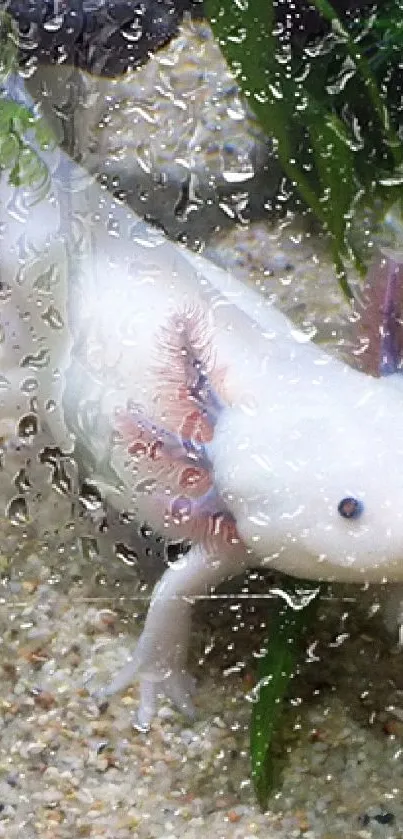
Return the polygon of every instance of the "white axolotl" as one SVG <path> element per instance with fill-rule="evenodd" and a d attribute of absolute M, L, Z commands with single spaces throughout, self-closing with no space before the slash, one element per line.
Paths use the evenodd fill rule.
<path fill-rule="evenodd" d="M 0 418 L 8 435 L 22 413 L 35 410 L 41 424 L 62 449 L 73 443 L 64 417 L 75 416 L 74 431 L 89 447 L 109 502 L 157 528 L 169 538 L 190 538 L 193 545 L 182 561 L 168 569 L 155 589 L 141 638 L 125 669 L 104 692 L 106 696 L 138 677 L 141 687 L 139 722 L 149 724 L 161 693 L 168 696 L 183 710 L 191 712 L 190 682 L 185 672 L 192 598 L 206 594 L 226 578 L 251 567 L 271 568 L 309 579 L 359 582 L 400 581 L 403 577 L 403 394 L 396 377 L 376 378 L 351 368 L 314 345 L 265 299 L 216 266 L 167 240 L 114 198 L 58 149 L 42 153 L 50 174 L 49 188 L 11 188 L 4 175 L 1 184 L 1 365 Z M 369 346 L 386 372 L 399 366 L 397 339 L 392 327 L 394 284 L 400 269 L 391 260 L 383 259 L 383 270 L 390 272 L 389 297 L 377 339 Z M 8 481 L 2 480 L 2 501 L 9 504 Z M 7 449 L 3 476 L 12 473 L 14 458 L 7 472 Z"/>

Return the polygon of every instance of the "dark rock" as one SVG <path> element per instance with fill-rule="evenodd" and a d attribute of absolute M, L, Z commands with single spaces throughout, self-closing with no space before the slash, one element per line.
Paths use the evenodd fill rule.
<path fill-rule="evenodd" d="M 377 814 L 373 817 L 375 821 L 382 825 L 389 825 L 394 823 L 395 822 L 395 818 L 394 814 L 390 812 L 385 811 L 378 814 Z"/>
<path fill-rule="evenodd" d="M 111 76 L 118 75 L 144 62 L 150 53 L 167 42 L 176 33 L 184 12 L 189 11 L 196 15 L 200 14 L 200 0 L 126 0 L 1 0 L 0 7 L 8 11 L 18 26 L 20 45 L 21 62 L 27 73 L 34 72 L 37 63 L 56 64 L 66 63 L 85 69 L 93 74 Z"/>
<path fill-rule="evenodd" d="M 373 821 L 381 825 L 385 826 L 389 825 L 394 824 L 395 820 L 395 816 L 392 812 L 384 810 L 383 808 L 371 807 L 368 811 L 359 816 L 359 822 L 361 826 L 366 827 Z"/>
<path fill-rule="evenodd" d="M 66 63 L 79 67 L 97 75 L 112 76 L 119 75 L 146 61 L 149 54 L 168 42 L 176 33 L 184 13 L 188 11 L 195 17 L 203 17 L 202 0 L 0 0 L 0 8 L 7 9 L 19 27 L 21 60 L 28 72 L 34 72 L 35 63 L 57 64 Z M 275 0 L 275 11 L 277 19 L 294 44 L 302 46 L 311 38 L 324 33 L 327 27 L 314 5 L 302 0 L 291 3 L 287 0 Z M 365 8 L 374 5 L 367 0 L 334 0 L 333 7 L 344 20 L 348 15 L 365 14 Z"/>

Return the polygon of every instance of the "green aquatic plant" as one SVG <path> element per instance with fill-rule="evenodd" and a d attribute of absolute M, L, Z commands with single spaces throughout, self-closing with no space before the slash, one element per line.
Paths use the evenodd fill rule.
<path fill-rule="evenodd" d="M 46 175 L 46 167 L 34 148 L 26 140 L 26 134 L 32 132 L 37 143 L 42 147 L 48 145 L 51 135 L 39 116 L 35 115 L 24 105 L 6 98 L 0 99 L 0 171 L 5 170 L 8 174 L 9 181 L 13 186 L 32 185 Z"/>
<path fill-rule="evenodd" d="M 311 211 L 328 235 L 341 287 L 346 295 L 351 296 L 346 274 L 346 263 L 351 258 L 362 272 L 366 255 L 362 240 L 358 245 L 354 220 L 365 209 L 378 221 L 397 200 L 403 209 L 403 145 L 400 130 L 400 117 L 403 83 L 401 52 L 403 41 L 403 0 L 385 0 L 379 9 L 374 5 L 341 20 L 329 0 L 311 0 L 323 21 L 322 35 L 307 40 L 303 45 L 276 17 L 275 0 L 206 0 L 207 13 L 219 44 L 242 90 L 267 136 L 273 137 L 274 147 L 298 208 Z"/>
<path fill-rule="evenodd" d="M 308 589 L 306 581 L 287 580 L 282 587 L 281 594 L 273 604 L 270 619 L 270 632 L 265 651 L 259 661 L 256 677 L 256 683 L 251 695 L 252 703 L 252 714 L 250 728 L 250 751 L 252 779 L 257 799 L 261 808 L 265 809 L 269 795 L 275 785 L 278 772 L 278 768 L 272 752 L 273 739 L 280 725 L 284 699 L 292 677 L 297 673 L 301 656 L 301 649 L 307 631 L 312 624 L 316 615 L 319 601 L 319 587 Z"/>
<path fill-rule="evenodd" d="M 1 11 L 0 19 L 0 171 L 7 171 L 10 184 L 16 186 L 25 185 L 31 185 L 46 176 L 46 167 L 34 148 L 30 144 L 26 137 L 31 135 L 38 147 L 44 147 L 52 143 L 52 135 L 48 127 L 37 112 L 25 104 L 9 96 L 7 88 L 7 81 L 11 75 L 18 70 L 17 45 L 13 24 L 9 16 Z"/>

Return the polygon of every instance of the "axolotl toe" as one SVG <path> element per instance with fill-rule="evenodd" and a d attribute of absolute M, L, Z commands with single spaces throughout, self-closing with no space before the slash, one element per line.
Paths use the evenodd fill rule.
<path fill-rule="evenodd" d="M 161 694 L 168 695 L 183 711 L 192 712 L 192 683 L 186 672 L 192 598 L 207 594 L 226 578 L 251 567 L 273 568 L 310 579 L 364 582 L 403 581 L 403 392 L 399 383 L 400 347 L 396 290 L 402 283 L 402 263 L 383 255 L 375 272 L 386 284 L 372 315 L 373 335 L 360 349 L 371 359 L 371 375 L 342 363 L 315 346 L 264 298 L 212 263 L 168 241 L 160 232 L 149 227 L 58 149 L 41 153 L 50 175 L 45 189 L 11 187 L 4 176 L 1 182 L 2 281 L 9 292 L 0 313 L 5 339 L 0 346 L 1 371 L 7 386 L 0 394 L 0 418 L 8 424 L 11 414 L 32 410 L 32 393 L 24 391 L 27 372 L 20 362 L 29 353 L 37 364 L 38 397 L 35 403 L 39 421 L 61 448 L 76 438 L 94 465 L 90 477 L 100 483 L 108 503 L 161 531 L 168 539 L 190 538 L 193 546 L 180 563 L 168 568 L 155 589 L 142 634 L 128 665 L 101 694 L 106 697 L 136 678 L 140 683 L 139 723 L 148 725 Z"/>

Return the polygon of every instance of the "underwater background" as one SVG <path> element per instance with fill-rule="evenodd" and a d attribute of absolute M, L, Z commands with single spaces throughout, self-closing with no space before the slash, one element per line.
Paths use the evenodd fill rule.
<path fill-rule="evenodd" d="M 400 592 L 381 587 L 322 586 L 315 620 L 308 628 L 301 655 L 290 678 L 272 748 L 274 777 L 263 812 L 253 788 L 249 735 L 256 662 L 267 640 L 277 600 L 268 590 L 286 585 L 281 577 L 255 572 L 233 581 L 195 607 L 190 666 L 198 684 L 196 721 L 191 723 L 165 702 L 149 732 L 134 730 L 131 717 L 138 698 L 135 684 L 102 706 L 92 698 L 89 686 L 105 684 L 110 674 L 124 664 L 140 632 L 155 581 L 180 552 L 140 522 L 126 521 L 108 511 L 108 528 L 102 528 L 105 511 L 102 489 L 86 478 L 90 461 L 84 437 L 74 454 L 57 451 L 39 433 L 33 435 L 29 489 L 20 475 L 20 497 L 29 494 L 29 517 L 23 503 L 8 508 L 1 521 L 1 650 L 0 835 L 12 839 L 23 831 L 27 839 L 64 839 L 69 836 L 114 839 L 195 839 L 202 834 L 225 839 L 282 838 L 330 839 L 403 836 L 403 679 L 397 629 L 391 617 L 399 610 Z M 57 140 L 76 160 L 167 235 L 208 256 L 276 303 L 306 334 L 343 359 L 351 352 L 353 325 L 350 302 L 337 281 L 334 250 L 328 247 L 328 234 L 297 196 L 285 201 L 289 192 L 274 136 L 268 136 L 233 77 L 199 4 L 144 3 L 134 17 L 131 3 L 63 3 L 57 4 L 12 2 L 6 5 L 19 30 L 21 74 Z M 361 233 L 371 228 L 388 242 L 398 223 L 380 230 L 382 221 L 396 200 L 396 194 L 381 209 L 357 210 L 358 224 L 342 256 L 352 290 L 360 285 L 360 258 L 366 255 Z M 300 34 L 322 37 L 326 29 L 316 13 L 305 9 L 292 37 L 300 46 Z M 288 8 L 279 4 L 279 26 Z"/>

